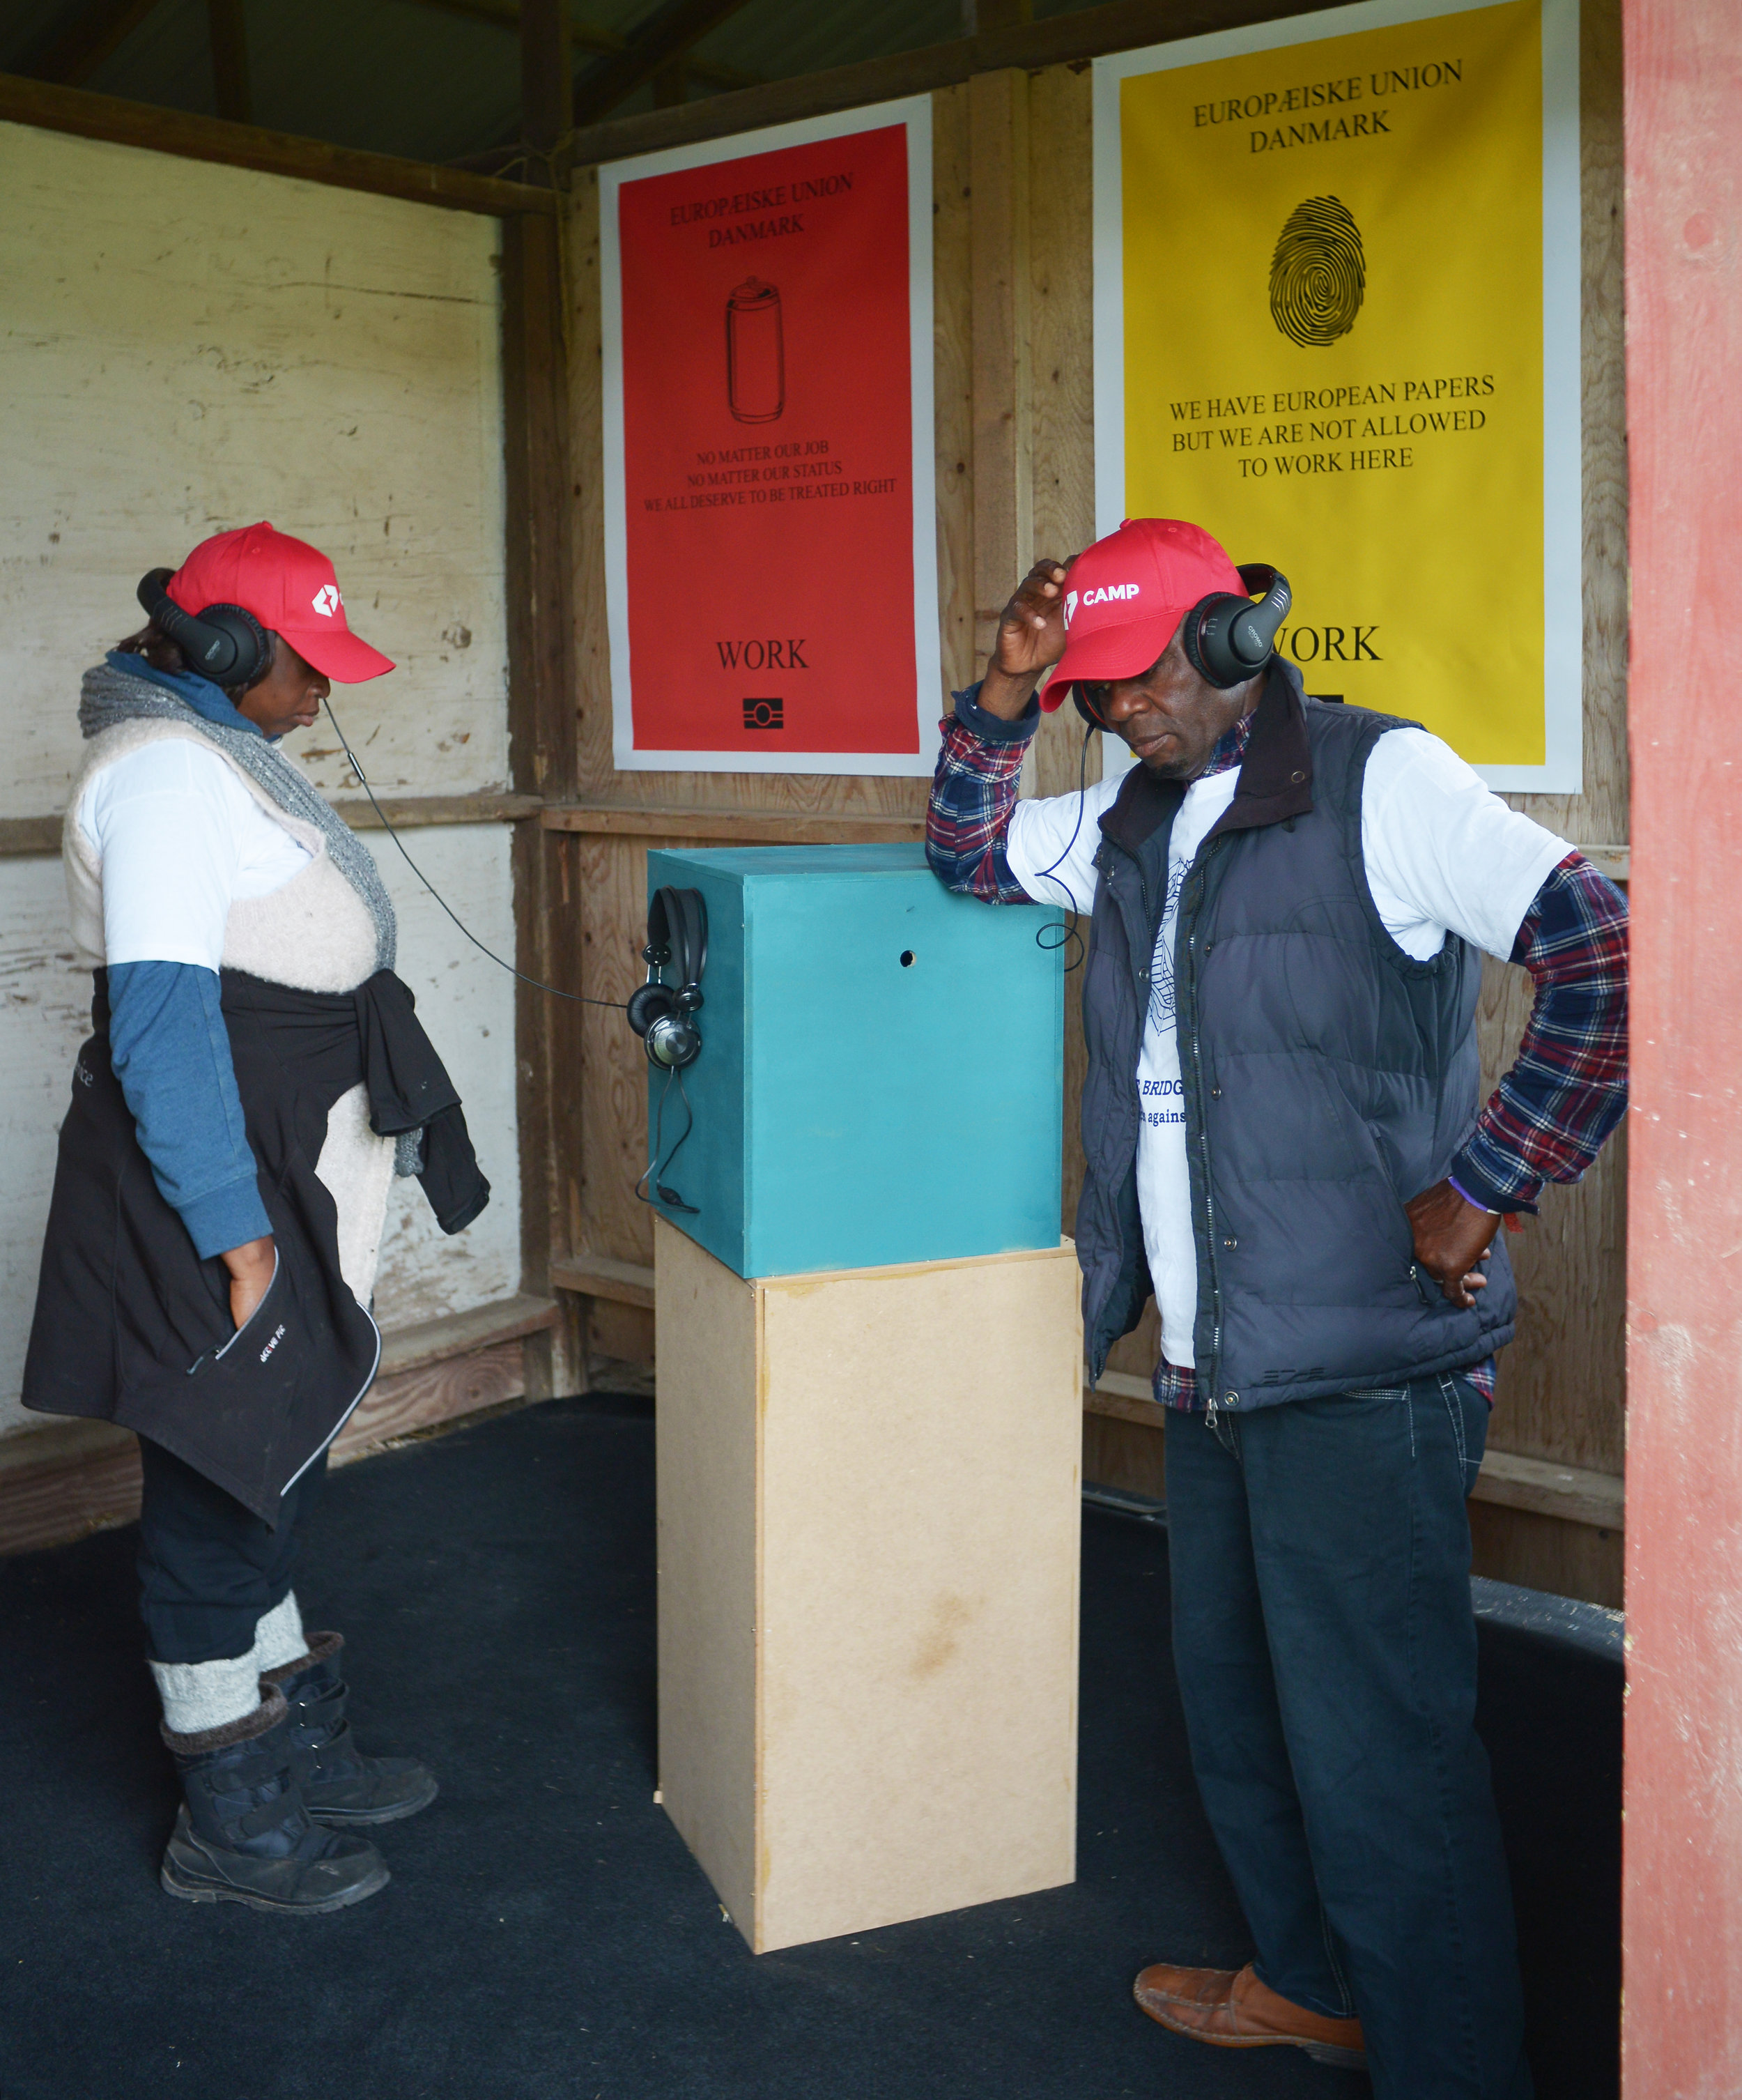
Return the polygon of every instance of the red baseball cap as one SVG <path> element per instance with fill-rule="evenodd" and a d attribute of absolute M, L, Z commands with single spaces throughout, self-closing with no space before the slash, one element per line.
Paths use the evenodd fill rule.
<path fill-rule="evenodd" d="M 393 670 L 395 662 L 351 633 L 332 562 L 314 546 L 283 533 L 264 521 L 210 537 L 194 549 L 167 584 L 167 594 L 179 607 L 196 617 L 209 605 L 239 605 L 267 629 L 281 635 L 313 668 L 339 682 L 359 683 Z"/>
<path fill-rule="evenodd" d="M 1070 685 L 1078 681 L 1108 682 L 1138 677 L 1162 655 L 1186 613 L 1205 596 L 1219 592 L 1248 596 L 1237 571 L 1222 547 L 1202 528 L 1183 520 L 1141 518 L 1124 521 L 1118 530 L 1086 549 L 1070 566 L 1064 587 L 1064 619 L 1068 637 L 1065 654 L 1048 674 L 1040 694 L 1040 707 L 1049 712 L 1061 705 Z"/>

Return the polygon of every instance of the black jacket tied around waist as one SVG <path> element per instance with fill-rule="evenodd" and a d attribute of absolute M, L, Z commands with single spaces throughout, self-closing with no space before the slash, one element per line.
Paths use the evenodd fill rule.
<path fill-rule="evenodd" d="M 452 1083 L 417 1017 L 412 993 L 391 971 L 381 970 L 352 993 L 313 994 L 229 970 L 221 973 L 221 999 L 245 1123 L 277 1251 L 276 1274 L 260 1305 L 240 1331 L 231 1322 L 228 1272 L 221 1259 L 199 1260 L 183 1221 L 159 1192 L 110 1061 L 106 973 L 96 972 L 91 1035 L 78 1052 L 68 1112 L 64 1123 L 24 1384 L 24 1405 L 41 1412 L 112 1419 L 170 1450 L 271 1524 L 281 1496 L 332 1440 L 372 1383 L 380 1357 L 380 1333 L 341 1275 L 336 1204 L 315 1171 L 333 1105 L 361 1082 L 368 1089 L 372 1127 L 381 1136 L 423 1129 L 421 1182 L 443 1231 L 458 1232 L 489 1200 Z"/>

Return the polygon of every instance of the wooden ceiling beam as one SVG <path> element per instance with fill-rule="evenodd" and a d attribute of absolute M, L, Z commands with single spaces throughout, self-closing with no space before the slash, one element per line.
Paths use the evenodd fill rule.
<path fill-rule="evenodd" d="M 550 182 L 548 157 L 572 128 L 572 73 L 567 0 L 523 0 L 518 19 L 522 83 L 521 137 L 536 152 L 545 157 L 540 168 L 544 181 Z"/>
<path fill-rule="evenodd" d="M 221 119 L 246 125 L 253 121 L 244 0 L 207 0 L 209 30 L 217 114 Z"/>
<path fill-rule="evenodd" d="M 602 60 L 580 75 L 575 84 L 575 121 L 577 126 L 595 123 L 673 61 L 685 58 L 690 46 L 739 11 L 748 0 L 668 0 L 668 4 L 627 37 L 623 51 Z"/>
<path fill-rule="evenodd" d="M 981 73 L 1010 67 L 1031 70 L 1056 64 L 1083 64 L 1100 55 L 1305 14 L 1322 4 L 1322 0 L 1111 0 L 1111 3 L 787 79 L 626 117 L 588 122 L 577 86 L 576 124 L 568 165 L 595 164 L 956 85 Z"/>
<path fill-rule="evenodd" d="M 516 32 L 521 16 L 520 0 L 413 0 L 413 3 L 429 9 Z M 576 18 L 571 11 L 569 20 L 569 40 L 573 51 L 596 55 L 611 55 L 623 50 L 625 40 L 620 34 Z"/>
<path fill-rule="evenodd" d="M 152 11 L 157 0 L 93 0 L 66 29 L 45 44 L 24 69 L 30 77 L 62 86 L 77 86 L 86 82 Z"/>
<path fill-rule="evenodd" d="M 0 120 L 231 165 L 240 166 L 430 205 L 499 216 L 554 214 L 558 201 L 551 190 L 432 164 L 335 146 L 323 141 L 0 73 Z"/>
<path fill-rule="evenodd" d="M 412 4 L 514 32 L 520 21 L 520 0 L 411 0 Z M 628 40 L 624 36 L 570 14 L 569 41 L 572 52 L 593 57 L 617 55 L 628 50 Z M 685 69 L 692 78 L 720 90 L 734 91 L 760 84 L 764 76 L 712 60 L 686 55 Z"/>

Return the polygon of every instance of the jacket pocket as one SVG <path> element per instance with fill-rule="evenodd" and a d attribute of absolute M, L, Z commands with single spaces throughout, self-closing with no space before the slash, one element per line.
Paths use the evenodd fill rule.
<path fill-rule="evenodd" d="M 267 1290 L 241 1327 L 236 1329 L 224 1342 L 205 1351 L 188 1366 L 188 1375 L 197 1375 L 205 1365 L 220 1363 L 247 1338 L 258 1333 L 267 1316 L 276 1317 L 282 1302 L 281 1285 L 285 1276 L 282 1255 L 275 1242 L 275 1268 Z M 279 1339 L 283 1339 L 280 1327 Z"/>

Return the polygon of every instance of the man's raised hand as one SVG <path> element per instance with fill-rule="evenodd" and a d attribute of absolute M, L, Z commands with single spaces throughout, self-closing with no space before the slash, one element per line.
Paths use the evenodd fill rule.
<path fill-rule="evenodd" d="M 978 703 L 992 714 L 1011 721 L 1022 713 L 1043 672 L 1061 660 L 1065 647 L 1063 587 L 1067 571 L 1065 565 L 1047 558 L 1035 563 L 1001 614 Z"/>

